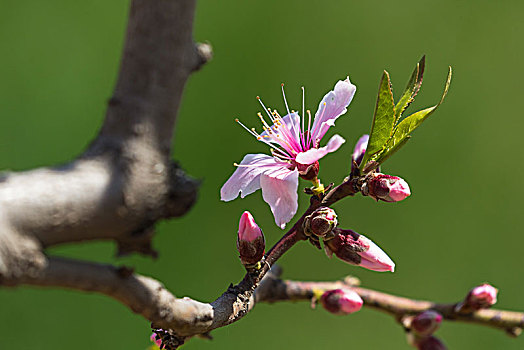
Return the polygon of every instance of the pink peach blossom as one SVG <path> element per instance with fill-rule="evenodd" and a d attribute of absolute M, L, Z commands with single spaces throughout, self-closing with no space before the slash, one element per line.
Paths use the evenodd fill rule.
<path fill-rule="evenodd" d="M 282 87 L 287 113 L 283 118 L 276 110 L 269 109 L 259 100 L 269 119 L 269 124 L 259 112 L 259 117 L 263 124 L 263 132 L 259 134 L 253 129 L 249 129 L 239 122 L 245 129 L 260 141 L 271 147 L 271 155 L 261 154 L 247 154 L 240 163 L 235 171 L 221 189 L 221 200 L 230 201 L 240 196 L 242 198 L 261 188 L 264 201 L 268 203 L 274 216 L 276 224 L 283 229 L 296 213 L 298 206 L 298 199 L 297 192 L 299 175 L 309 180 L 316 180 L 318 169 L 318 160 L 327 154 L 336 151 L 345 141 L 340 135 L 333 135 L 326 145 L 320 148 L 320 141 L 339 116 L 345 113 L 354 95 L 356 88 L 348 78 L 337 82 L 333 90 L 326 94 L 320 103 L 313 121 L 308 110 L 307 124 L 303 107 L 302 116 L 295 112 L 290 110 Z"/>

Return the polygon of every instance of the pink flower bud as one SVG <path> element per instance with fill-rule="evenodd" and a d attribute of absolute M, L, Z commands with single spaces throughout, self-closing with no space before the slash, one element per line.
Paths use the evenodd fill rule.
<path fill-rule="evenodd" d="M 261 260 L 265 251 L 265 239 L 261 229 L 256 223 L 252 215 L 247 211 L 245 211 L 240 218 L 237 242 L 237 248 L 239 252 L 241 261 L 245 265 L 250 265 L 255 264 Z"/>
<path fill-rule="evenodd" d="M 304 232 L 308 235 L 314 235 L 320 237 L 324 237 L 334 229 L 337 225 L 337 217 L 336 212 L 332 209 L 328 207 L 320 207 L 314 211 L 311 215 L 307 216 L 304 221 Z"/>
<path fill-rule="evenodd" d="M 351 230 L 334 229 L 335 237 L 329 240 L 325 241 L 325 250 L 329 257 L 333 253 L 340 259 L 350 264 L 361 266 L 368 269 L 376 271 L 389 271 L 394 272 L 395 265 L 388 255 L 374 243 L 366 237 Z"/>
<path fill-rule="evenodd" d="M 157 336 L 155 332 L 154 331 L 150 337 L 150 340 L 154 343 L 159 347 L 161 347 L 162 343 L 162 340 L 161 339 L 157 339 Z"/>
<path fill-rule="evenodd" d="M 334 314 L 341 315 L 345 315 L 353 313 L 359 311 L 363 305 L 363 301 L 359 295 L 355 292 L 351 290 L 347 289 L 336 289 L 334 290 L 330 290 L 323 293 L 320 299 L 321 303 L 326 310 Z"/>
<path fill-rule="evenodd" d="M 468 294 L 464 302 L 464 306 L 472 310 L 477 310 L 491 307 L 493 305 L 497 302 L 498 289 L 494 287 L 489 284 L 483 284 L 472 289 Z"/>
<path fill-rule="evenodd" d="M 427 336 L 433 334 L 439 327 L 442 321 L 442 315 L 435 311 L 431 310 L 427 310 L 419 314 L 412 319 L 410 327 L 412 331 L 416 332 L 417 334 Z"/>
<path fill-rule="evenodd" d="M 359 166 L 364 156 L 365 152 L 366 151 L 369 138 L 369 135 L 365 134 L 358 140 L 354 148 L 352 159 Z"/>
<path fill-rule="evenodd" d="M 447 347 L 437 338 L 433 336 L 428 336 L 430 337 L 423 337 L 418 339 L 416 343 L 416 346 L 418 350 L 447 350 Z"/>
<path fill-rule="evenodd" d="M 410 188 L 406 181 L 399 177 L 389 175 L 380 173 L 372 173 L 367 181 L 362 186 L 361 191 L 363 195 L 373 197 L 376 201 L 381 200 L 387 202 L 397 202 L 402 200 L 411 195 Z"/>

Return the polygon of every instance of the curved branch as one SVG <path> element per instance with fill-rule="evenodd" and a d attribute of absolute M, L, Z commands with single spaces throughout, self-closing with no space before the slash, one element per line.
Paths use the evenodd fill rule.
<path fill-rule="evenodd" d="M 191 336 L 206 333 L 214 329 L 225 326 L 239 319 L 257 303 L 264 302 L 272 303 L 282 301 L 310 301 L 323 291 L 341 288 L 351 288 L 359 294 L 364 301 L 364 305 L 392 315 L 398 320 L 407 315 L 413 315 L 429 309 L 436 310 L 448 320 L 472 323 L 502 329 L 515 336 L 519 334 L 518 330 L 524 326 L 524 313 L 491 309 L 482 310 L 468 314 L 455 313 L 455 304 L 441 304 L 429 301 L 415 300 L 356 286 L 354 278 L 348 278 L 344 281 L 324 282 L 311 282 L 284 280 L 279 279 L 280 271 L 278 267 L 272 268 L 257 288 L 253 289 L 256 274 L 248 274 L 239 285 L 229 288 L 227 292 L 212 303 L 204 303 L 188 298 L 177 298 L 157 280 L 136 274 L 129 268 L 58 258 L 49 258 L 41 274 L 3 282 L 7 285 L 15 286 L 20 284 L 37 286 L 66 288 L 104 294 L 119 301 L 136 313 L 140 314 L 152 322 L 155 328 L 172 329 L 176 335 L 182 338 L 181 342 Z"/>
<path fill-rule="evenodd" d="M 44 267 L 39 274 L 32 276 L 27 275 L 13 280 L 4 280 L 3 283 L 8 286 L 27 285 L 49 287 L 58 287 L 104 294 L 117 300 L 128 307 L 134 312 L 140 314 L 151 321 L 166 320 L 174 329 L 183 329 L 191 327 L 209 326 L 213 316 L 213 309 L 209 304 L 201 303 L 188 298 L 178 299 L 157 280 L 136 274 L 131 269 L 124 267 L 117 268 L 111 265 L 53 257 L 48 259 Z"/>
<path fill-rule="evenodd" d="M 313 196 L 309 209 L 277 244 L 267 254 L 261 268 L 249 270 L 242 281 L 209 304 L 186 298 L 177 298 L 156 280 L 135 274 L 130 270 L 109 265 L 46 257 L 41 251 L 46 247 L 60 243 L 95 239 L 113 239 L 118 242 L 121 254 L 132 251 L 154 254 L 150 244 L 153 224 L 160 219 L 184 214 L 195 201 L 198 183 L 185 175 L 170 159 L 173 130 L 184 87 L 189 76 L 211 57 L 209 44 L 195 45 L 192 39 L 192 26 L 195 2 L 191 0 L 133 0 L 120 72 L 113 96 L 109 102 L 106 118 L 99 134 L 82 156 L 67 165 L 0 176 L 0 283 L 9 286 L 27 285 L 60 287 L 100 293 L 112 297 L 153 322 L 155 328 L 173 329 L 183 342 L 185 338 L 225 326 L 243 317 L 257 302 L 273 302 L 283 300 L 310 300 L 316 290 L 352 286 L 368 305 L 398 317 L 434 308 L 448 319 L 482 324 L 505 329 L 516 335 L 524 324 L 524 314 L 497 310 L 485 310 L 466 315 L 454 313 L 454 304 L 440 304 L 403 298 L 351 285 L 345 282 L 299 282 L 279 280 L 268 270 L 288 249 L 301 240 L 308 239 L 301 230 L 304 218 L 321 205 L 330 205 L 343 198 L 359 192 L 358 179 L 351 177 L 330 192 L 322 199 Z"/>
<path fill-rule="evenodd" d="M 181 344 L 188 337 L 207 333 L 212 330 L 232 323 L 242 318 L 254 305 L 253 294 L 262 279 L 268 274 L 271 264 L 275 263 L 285 252 L 298 242 L 305 239 L 300 228 L 304 216 L 284 235 L 266 255 L 262 267 L 258 269 L 249 269 L 242 281 L 235 286 L 231 285 L 226 292 L 210 304 L 201 303 L 188 298 L 178 299 L 159 282 L 150 278 L 134 274 L 131 270 L 124 268 L 116 268 L 110 265 L 52 257 L 47 259 L 38 273 L 11 277 L 5 276 L 0 281 L 3 285 L 10 286 L 26 285 L 59 287 L 101 293 L 118 300 L 135 312 L 140 314 L 152 322 L 154 328 L 170 329 L 176 332 L 176 336 L 181 337 Z"/>

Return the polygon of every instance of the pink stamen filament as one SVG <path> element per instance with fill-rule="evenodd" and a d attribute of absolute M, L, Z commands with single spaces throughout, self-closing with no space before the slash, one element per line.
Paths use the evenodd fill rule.
<path fill-rule="evenodd" d="M 284 118 L 279 114 L 277 110 L 272 110 L 264 105 L 260 97 L 257 96 L 257 99 L 270 119 L 272 125 L 268 124 L 261 113 L 257 114 L 263 125 L 264 135 L 258 134 L 254 128 L 249 129 L 237 119 L 236 120 L 240 125 L 259 141 L 263 142 L 271 148 L 271 154 L 277 159 L 283 162 L 288 162 L 293 161 L 298 153 L 303 152 L 313 147 L 318 147 L 318 138 L 314 139 L 314 135 L 320 130 L 320 122 L 324 115 L 327 108 L 326 102 L 323 103 L 323 107 L 320 115 L 313 123 L 313 130 L 311 130 L 312 126 L 312 116 L 310 110 L 305 111 L 305 88 L 301 86 L 302 92 L 302 116 L 298 115 L 299 119 L 298 125 L 296 124 L 293 116 L 296 112 L 290 111 L 284 88 L 284 84 L 282 84 L 282 92 L 285 105 L 290 120 L 288 124 L 284 123 Z M 307 129 L 305 129 L 305 112 L 307 112 L 308 118 Z M 236 164 L 236 166 L 245 166 Z"/>
<path fill-rule="evenodd" d="M 293 148 L 286 139 L 280 137 L 280 136 L 277 132 L 278 127 L 282 123 L 276 118 L 271 118 L 274 119 L 273 127 L 269 126 L 265 121 L 260 112 L 258 115 L 263 124 L 263 130 L 269 135 L 262 135 L 262 137 L 266 137 L 272 140 L 268 141 L 279 145 L 285 149 L 288 153 L 292 154 Z M 284 127 L 283 130 L 287 130 Z"/>
<path fill-rule="evenodd" d="M 301 129 L 300 136 L 302 148 L 303 150 L 305 149 L 304 130 L 305 124 L 304 126 L 305 120 L 305 90 L 303 86 L 301 87 L 302 91 L 302 106 L 301 123 Z"/>
<path fill-rule="evenodd" d="M 275 134 L 275 142 L 279 144 L 282 148 L 283 147 L 286 152 L 291 155 L 295 153 L 296 153 L 293 148 L 289 143 L 288 140 L 285 139 L 282 134 Z M 284 127 L 283 130 L 285 129 Z"/>
<path fill-rule="evenodd" d="M 307 133 L 306 137 L 307 143 L 306 149 L 310 149 L 311 141 L 311 114 L 310 110 L 307 110 L 308 118 L 308 124 Z"/>
<path fill-rule="evenodd" d="M 283 119 L 278 113 L 278 111 L 274 110 L 273 112 L 277 118 L 276 118 L 278 121 L 278 125 L 282 127 L 282 133 L 281 131 L 282 136 L 286 139 L 288 143 L 291 147 L 294 152 L 301 152 L 302 150 L 298 140 L 293 136 L 292 131 L 288 128 Z M 290 118 L 292 118 L 291 116 L 290 114 Z"/>
<path fill-rule="evenodd" d="M 289 108 L 286 97 L 284 89 L 284 85 L 282 82 L 281 87 L 281 88 L 287 112 L 289 116 L 293 131 L 294 131 L 295 135 L 300 135 L 300 130 L 297 131 L 297 127 L 300 127 L 295 125 L 294 118 L 292 118 L 290 109 Z"/>
<path fill-rule="evenodd" d="M 268 115 L 271 118 L 269 119 L 273 119 L 270 112 L 270 109 L 266 108 L 261 99 L 258 95 L 257 98 L 257 99 L 261 105 L 264 109 L 264 110 Z M 288 142 L 287 145 L 290 148 L 285 150 L 288 151 L 291 155 L 293 152 L 293 148 L 291 147 L 290 146 Z M 285 145 L 278 141 L 276 141 L 279 145 L 285 148 L 287 148 Z M 278 134 L 275 133 L 277 136 L 278 138 Z M 263 123 L 268 124 L 263 121 Z M 274 124 L 276 124 L 275 122 Z M 269 129 L 269 126 L 268 127 Z M 276 130 L 276 127 L 275 128 Z"/>

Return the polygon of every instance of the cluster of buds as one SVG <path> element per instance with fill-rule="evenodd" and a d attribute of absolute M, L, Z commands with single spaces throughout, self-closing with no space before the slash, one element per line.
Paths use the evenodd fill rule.
<path fill-rule="evenodd" d="M 368 238 L 351 230 L 345 230 L 337 228 L 337 216 L 334 210 L 328 207 L 320 207 L 304 219 L 302 228 L 312 244 L 321 250 L 321 241 L 324 241 L 324 249 L 328 257 L 336 256 L 347 263 L 359 266 L 376 271 L 394 271 L 395 264 L 384 251 Z M 242 214 L 239 225 L 237 245 L 241 261 L 247 268 L 257 267 L 265 252 L 265 239 L 261 229 L 255 222 L 252 215 L 247 211 Z M 363 195 L 371 197 L 378 201 L 394 202 L 402 200 L 411 194 L 408 184 L 401 178 L 374 171 L 366 175 L 361 186 L 361 191 Z M 352 157 L 352 170 L 358 171 L 358 166 L 362 161 L 368 144 L 369 136 L 364 134 L 357 142 Z M 299 168 L 300 176 L 306 180 L 316 181 L 319 167 L 318 162 Z"/>
<path fill-rule="evenodd" d="M 324 247 L 326 254 L 330 257 L 334 254 L 342 260 L 350 264 L 361 266 L 368 269 L 376 271 L 389 271 L 394 272 L 395 264 L 384 251 L 373 242 L 366 237 L 354 231 L 335 228 L 333 231 L 334 237 L 326 241 Z"/>
<path fill-rule="evenodd" d="M 303 225 L 304 232 L 309 238 L 310 242 L 320 249 L 320 240 L 324 241 L 324 249 L 327 256 L 331 258 L 333 254 L 342 260 L 350 264 L 359 266 L 376 271 L 394 271 L 395 264 L 382 249 L 366 237 L 357 233 L 354 231 L 337 228 L 337 215 L 333 209 L 326 207 L 321 207 L 305 218 Z"/>
<path fill-rule="evenodd" d="M 403 319 L 403 324 L 408 330 L 408 343 L 420 350 L 445 350 L 446 346 L 437 338 L 433 334 L 440 326 L 443 318 L 442 315 L 435 311 L 431 310 L 427 310 L 415 316 L 408 316 Z"/>
<path fill-rule="evenodd" d="M 456 311 L 462 313 L 468 313 L 476 311 L 481 309 L 485 309 L 489 308 L 497 302 L 498 289 L 486 283 L 482 285 L 475 287 L 471 290 L 463 301 L 457 304 L 455 308 Z"/>
<path fill-rule="evenodd" d="M 336 289 L 324 292 L 320 298 L 320 302 L 325 309 L 331 313 L 338 315 L 347 315 L 359 311 L 363 305 L 363 301 L 359 295 L 352 290 L 348 289 Z"/>
<path fill-rule="evenodd" d="M 265 251 L 265 239 L 261 229 L 256 223 L 250 212 L 246 211 L 242 214 L 239 223 L 239 227 L 237 241 L 237 247 L 242 264 L 249 268 L 255 265 L 263 258 Z"/>

